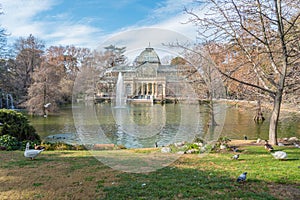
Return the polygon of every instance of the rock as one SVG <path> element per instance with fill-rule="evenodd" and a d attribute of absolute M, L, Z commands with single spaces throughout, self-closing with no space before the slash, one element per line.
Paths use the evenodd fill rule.
<path fill-rule="evenodd" d="M 163 147 L 161 150 L 162 153 L 170 153 L 171 152 L 171 148 L 169 147 Z"/>
<path fill-rule="evenodd" d="M 175 145 L 173 146 L 177 147 L 181 147 L 185 145 L 185 142 L 178 142 L 173 144 Z"/>
<path fill-rule="evenodd" d="M 227 146 L 222 144 L 220 146 L 221 151 L 222 150 L 223 150 L 227 148 Z"/>
<path fill-rule="evenodd" d="M 114 149 L 115 145 L 113 144 L 94 144 L 93 146 L 93 150 L 110 150 Z"/>
<path fill-rule="evenodd" d="M 298 141 L 300 140 L 296 137 L 292 137 L 287 140 L 289 141 Z"/>
<path fill-rule="evenodd" d="M 192 143 L 194 144 L 198 146 L 198 147 L 202 147 L 203 145 L 203 143 Z"/>
<path fill-rule="evenodd" d="M 183 151 L 178 151 L 177 154 L 181 154 L 179 155 L 186 153 Z"/>
<path fill-rule="evenodd" d="M 187 154 L 191 154 L 196 152 L 196 150 L 194 149 L 190 149 L 184 152 Z"/>
<path fill-rule="evenodd" d="M 207 151 L 206 146 L 204 146 L 200 148 L 200 153 L 203 153 Z"/>

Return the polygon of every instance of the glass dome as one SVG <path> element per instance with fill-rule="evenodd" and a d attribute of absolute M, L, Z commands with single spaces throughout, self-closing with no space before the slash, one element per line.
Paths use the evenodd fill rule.
<path fill-rule="evenodd" d="M 135 60 L 136 64 L 143 64 L 147 62 L 150 63 L 154 63 L 161 64 L 160 61 L 160 60 L 157 54 L 153 48 L 148 47 L 148 49 L 147 47 L 144 51 L 143 50 L 140 54 Z"/>

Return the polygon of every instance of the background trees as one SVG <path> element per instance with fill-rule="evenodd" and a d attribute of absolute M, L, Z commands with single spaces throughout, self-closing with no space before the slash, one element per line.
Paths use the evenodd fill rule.
<path fill-rule="evenodd" d="M 39 66 L 37 66 L 32 75 L 33 82 L 28 89 L 28 99 L 26 102 L 26 107 L 31 114 L 43 115 L 46 116 L 48 111 L 57 111 L 60 104 L 71 103 L 73 86 L 74 82 L 76 78 L 77 74 L 85 61 L 90 54 L 90 50 L 85 48 L 77 48 L 73 46 L 50 46 L 46 51 L 42 58 L 42 61 Z M 44 106 L 50 103 L 52 104 L 46 107 Z"/>
<path fill-rule="evenodd" d="M 288 0 L 283 2 L 280 0 L 269 1 L 259 0 L 220 1 L 216 0 L 206 0 L 203 9 L 207 15 L 201 16 L 191 10 L 185 10 L 191 16 L 190 21 L 199 27 L 199 37 L 209 44 L 213 44 L 218 46 L 213 50 L 220 55 L 227 55 L 224 59 L 218 62 L 217 69 L 227 78 L 248 86 L 256 88 L 267 94 L 272 98 L 273 106 L 269 129 L 269 139 L 271 144 L 277 144 L 277 128 L 282 99 L 288 87 L 294 87 L 287 82 L 287 77 L 297 65 L 299 57 L 299 30 L 298 25 L 300 13 L 300 1 L 294 1 Z M 240 75 L 246 72 L 249 77 L 253 77 L 253 79 L 245 79 L 241 77 L 237 77 L 238 72 Z"/>
<path fill-rule="evenodd" d="M 28 95 L 27 91 L 32 83 L 32 77 L 33 73 L 37 67 L 41 65 L 42 60 L 42 56 L 44 52 L 45 47 L 44 42 L 38 39 L 32 35 L 30 35 L 26 38 L 21 37 L 17 40 L 14 45 L 14 49 L 16 53 L 16 57 L 14 62 L 15 62 L 11 69 L 13 76 L 13 85 L 15 89 L 14 93 L 19 103 L 24 103 L 28 99 L 27 95 Z"/>

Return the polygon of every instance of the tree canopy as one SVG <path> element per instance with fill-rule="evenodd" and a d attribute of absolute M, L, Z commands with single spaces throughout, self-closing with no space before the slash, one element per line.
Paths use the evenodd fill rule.
<path fill-rule="evenodd" d="M 195 11 L 186 9 L 186 13 L 190 15 L 190 22 L 195 24 L 198 28 L 199 37 L 201 38 L 212 58 L 214 58 L 216 68 L 226 78 L 251 87 L 256 88 L 268 94 L 273 99 L 273 109 L 270 121 L 269 134 L 269 139 L 271 144 L 277 144 L 277 128 L 282 99 L 288 87 L 295 84 L 289 84 L 288 78 L 298 64 L 299 58 L 299 34 L 300 1 L 286 1 L 276 0 L 272 1 L 256 0 L 234 0 L 228 1 L 209 0 L 201 2 L 204 15 L 199 15 Z M 246 72 L 248 79 L 243 78 Z M 216 57 L 215 55 L 221 55 L 221 59 Z"/>

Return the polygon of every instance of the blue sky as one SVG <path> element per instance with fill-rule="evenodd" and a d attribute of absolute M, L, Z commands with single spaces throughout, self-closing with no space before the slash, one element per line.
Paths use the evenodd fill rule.
<path fill-rule="evenodd" d="M 184 25 L 182 22 L 187 22 L 188 16 L 183 13 L 184 6 L 189 7 L 194 7 L 193 0 L 1 0 L 2 10 L 4 14 L 0 16 L 0 23 L 11 35 L 8 40 L 11 42 L 20 37 L 26 37 L 30 34 L 32 34 L 40 39 L 45 41 L 47 46 L 54 45 L 73 45 L 82 47 L 97 48 L 101 42 L 123 32 L 144 28 L 154 28 L 170 30 L 180 33 L 190 38 L 195 38 L 196 34 L 195 27 L 191 24 Z M 155 37 L 159 37 L 158 33 Z"/>

